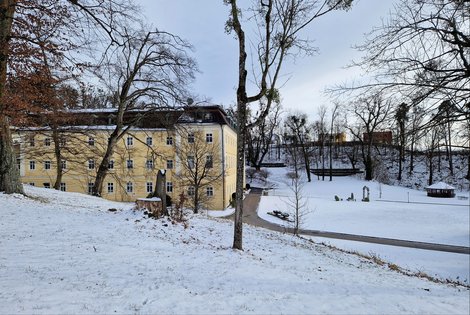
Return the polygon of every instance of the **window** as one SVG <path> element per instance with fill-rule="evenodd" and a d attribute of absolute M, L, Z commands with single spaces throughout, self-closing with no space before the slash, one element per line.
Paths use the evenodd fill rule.
<path fill-rule="evenodd" d="M 167 162 L 167 169 L 173 169 L 173 165 L 174 167 L 173 162 L 173 161 L 172 159 L 168 159 Z"/>
<path fill-rule="evenodd" d="M 35 183 L 34 182 L 30 182 L 29 185 L 31 186 L 35 186 Z"/>
<path fill-rule="evenodd" d="M 29 165 L 30 170 L 35 170 L 35 161 L 31 161 L 30 160 Z"/>
<path fill-rule="evenodd" d="M 212 168 L 213 166 L 213 160 L 212 155 L 207 155 L 206 158 L 206 166 L 204 167 L 208 168 Z"/>
<path fill-rule="evenodd" d="M 59 142 L 61 147 L 65 147 L 66 145 L 66 137 L 65 139 L 62 135 L 62 138 L 61 136 L 59 141 L 61 142 Z"/>
<path fill-rule="evenodd" d="M 208 143 L 212 143 L 213 141 L 213 137 L 212 133 L 207 133 L 206 136 L 206 142 Z"/>
<path fill-rule="evenodd" d="M 168 136 L 166 140 L 166 144 L 169 145 L 173 145 L 173 137 L 169 136 Z"/>
<path fill-rule="evenodd" d="M 89 182 L 88 185 L 88 194 L 93 194 L 94 183 L 93 182 Z"/>
<path fill-rule="evenodd" d="M 147 182 L 146 185 L 146 189 L 147 193 L 149 193 L 153 192 L 153 183 L 151 182 Z"/>
<path fill-rule="evenodd" d="M 133 160 L 127 160 L 127 168 L 129 169 L 133 169 Z"/>
<path fill-rule="evenodd" d="M 146 142 L 147 146 L 152 146 L 153 144 L 153 138 L 149 136 L 146 138 Z"/>
<path fill-rule="evenodd" d="M 95 142 L 95 139 L 93 137 L 89 137 L 88 141 L 88 145 L 93 146 L 94 146 Z"/>
<path fill-rule="evenodd" d="M 114 183 L 110 182 L 108 182 L 107 185 L 107 192 L 109 193 L 113 193 L 114 191 Z"/>
<path fill-rule="evenodd" d="M 153 169 L 154 165 L 153 160 L 149 160 L 149 158 L 146 162 L 146 168 L 149 169 Z"/>
<path fill-rule="evenodd" d="M 193 143 L 195 142 L 195 138 L 194 133 L 190 133 L 189 135 L 188 133 L 188 143 Z"/>
<path fill-rule="evenodd" d="M 18 170 L 22 169 L 21 168 L 21 159 L 19 158 L 16 159 Z"/>
<path fill-rule="evenodd" d="M 50 189 L 51 185 L 50 187 L 50 183 L 43 183 L 43 187 L 49 189 Z"/>
<path fill-rule="evenodd" d="M 114 169 L 114 160 L 109 160 L 108 163 L 108 169 Z"/>
<path fill-rule="evenodd" d="M 194 156 L 188 156 L 187 160 L 189 169 L 193 169 L 195 165 L 195 163 Z"/>
<path fill-rule="evenodd" d="M 50 170 L 51 168 L 51 161 L 45 161 L 44 164 L 44 169 L 46 170 Z"/>
<path fill-rule="evenodd" d="M 206 196 L 211 197 L 214 195 L 213 187 L 206 187 Z"/>
<path fill-rule="evenodd" d="M 50 146 L 51 144 L 51 139 L 49 138 L 45 138 L 44 141 L 44 145 L 46 146 Z"/>
<path fill-rule="evenodd" d="M 194 186 L 190 186 L 188 189 L 188 195 L 190 196 L 194 196 L 195 194 L 195 190 Z"/>
<path fill-rule="evenodd" d="M 127 139 L 127 143 L 126 141 L 127 145 L 128 146 L 132 146 L 133 144 L 133 138 L 132 136 L 128 136 Z"/>
<path fill-rule="evenodd" d="M 133 183 L 131 182 L 127 182 L 126 185 L 126 190 L 128 193 L 132 193 L 133 191 Z"/>
<path fill-rule="evenodd" d="M 63 170 L 67 169 L 67 161 L 65 160 L 61 160 L 61 169 Z"/>
<path fill-rule="evenodd" d="M 95 161 L 93 159 L 89 159 L 88 162 L 88 169 L 90 169 L 90 170 L 95 168 Z"/>
<path fill-rule="evenodd" d="M 60 183 L 60 191 L 64 191 L 65 193 L 66 189 L 66 183 Z"/>
<path fill-rule="evenodd" d="M 173 191 L 173 186 L 172 182 L 167 182 L 166 185 L 166 189 L 167 193 L 172 193 Z"/>
<path fill-rule="evenodd" d="M 35 146 L 35 141 L 34 136 L 31 136 L 29 139 L 29 144 L 31 147 Z"/>

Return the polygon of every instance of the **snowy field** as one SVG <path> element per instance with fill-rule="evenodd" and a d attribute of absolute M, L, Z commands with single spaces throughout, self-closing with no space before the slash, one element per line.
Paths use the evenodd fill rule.
<path fill-rule="evenodd" d="M 376 182 L 367 182 L 354 177 L 334 177 L 331 183 L 327 177 L 323 182 L 313 175 L 311 183 L 306 183 L 303 188 L 303 199 L 306 203 L 301 224 L 302 228 L 409 240 L 464 246 L 470 246 L 470 199 L 464 200 L 456 198 L 447 199 L 426 197 L 426 192 L 395 186 L 382 185 Z M 318 237 L 317 241 L 325 242 L 349 250 L 354 250 L 367 254 L 374 254 L 414 271 L 423 271 L 438 277 L 465 280 L 470 281 L 470 260 L 469 255 L 436 252 L 329 239 Z M 292 212 L 287 204 L 293 193 L 285 175 L 287 168 L 278 169 L 269 169 L 270 175 L 268 186 L 274 186 L 267 196 L 262 196 L 258 212 L 259 216 L 269 221 L 282 225 L 290 224 L 266 213 L 277 209 L 286 212 Z M 361 202 L 364 186 L 369 186 L 371 202 Z M 457 196 L 469 197 L 469 192 L 457 191 Z M 353 193 L 356 201 L 345 201 Z M 343 201 L 335 201 L 335 195 L 343 199 Z"/>
<path fill-rule="evenodd" d="M 470 301 L 468 288 L 435 283 L 415 277 L 408 277 L 355 255 L 350 255 L 291 236 L 246 226 L 244 232 L 245 252 L 231 250 L 233 223 L 222 219 L 212 219 L 202 216 L 192 217 L 187 228 L 180 224 L 173 224 L 167 220 L 143 219 L 142 214 L 131 211 L 131 205 L 111 202 L 88 196 L 29 187 L 25 190 L 33 199 L 17 195 L 0 195 L 0 313 L 32 313 L 39 314 L 62 313 L 127 313 L 205 313 L 269 313 L 312 314 L 316 313 L 355 314 L 399 313 L 408 314 L 469 314 Z M 117 208 L 118 212 L 109 212 L 108 208 Z"/>

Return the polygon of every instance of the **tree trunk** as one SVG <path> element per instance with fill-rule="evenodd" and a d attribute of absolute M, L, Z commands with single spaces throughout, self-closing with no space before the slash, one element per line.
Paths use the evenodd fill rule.
<path fill-rule="evenodd" d="M 95 178 L 95 182 L 93 188 L 93 196 L 101 196 L 104 182 L 106 176 L 108 172 L 108 167 L 110 159 L 114 152 L 115 145 L 119 139 L 125 133 L 120 133 L 120 130 L 116 129 L 111 135 L 108 140 L 108 143 L 106 151 L 100 164 Z"/>
<path fill-rule="evenodd" d="M 13 17 L 16 6 L 16 1 L 14 0 L 0 1 L 0 191 L 4 191 L 6 193 L 23 193 L 23 188 L 21 184 L 20 176 L 16 161 L 12 143 L 9 120 L 6 114 L 6 110 L 3 99 L 6 81 L 7 63 L 9 51 L 8 42 L 10 38 Z"/>
<path fill-rule="evenodd" d="M 60 185 L 62 181 L 63 174 L 62 163 L 62 159 L 61 148 L 59 131 L 58 131 L 56 125 L 52 133 L 54 145 L 54 150 L 56 165 L 56 179 L 54 185 L 54 189 L 59 190 L 60 190 Z"/>

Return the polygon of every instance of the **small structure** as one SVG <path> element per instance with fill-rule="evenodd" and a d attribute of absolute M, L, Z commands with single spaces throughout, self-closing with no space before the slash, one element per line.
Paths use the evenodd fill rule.
<path fill-rule="evenodd" d="M 151 217 L 159 218 L 166 214 L 163 211 L 163 204 L 161 198 L 155 197 L 151 198 L 140 198 L 136 200 L 136 208 L 140 210 L 141 209 L 146 209 L 148 212 Z"/>
<path fill-rule="evenodd" d="M 369 187 L 365 186 L 363 186 L 363 196 L 362 201 L 365 202 L 369 202 L 370 200 L 370 192 Z"/>
<path fill-rule="evenodd" d="M 439 182 L 434 184 L 427 187 L 426 186 L 427 196 L 432 197 L 448 198 L 452 198 L 455 197 L 455 188 L 443 182 Z"/>

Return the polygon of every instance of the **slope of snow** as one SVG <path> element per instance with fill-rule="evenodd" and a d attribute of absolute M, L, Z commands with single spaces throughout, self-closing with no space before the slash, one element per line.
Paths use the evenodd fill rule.
<path fill-rule="evenodd" d="M 464 246 L 470 246 L 470 199 L 462 200 L 456 198 L 437 198 L 427 197 L 426 192 L 395 186 L 384 185 L 376 182 L 369 182 L 353 177 L 334 177 L 331 183 L 327 177 L 323 182 L 314 176 L 311 183 L 305 183 L 302 196 L 306 203 L 301 220 L 301 228 L 364 235 Z M 441 278 L 459 279 L 468 283 L 470 279 L 470 259 L 469 255 L 434 252 L 328 239 L 321 239 L 321 241 L 349 250 L 356 250 L 364 254 L 373 253 L 385 259 L 415 271 L 420 270 Z M 293 213 L 288 204 L 293 195 L 285 175 L 288 169 L 270 169 L 271 174 L 269 181 L 275 184 L 275 189 L 269 191 L 267 196 L 262 196 L 258 211 L 259 216 L 266 220 L 285 226 L 290 224 L 266 213 L 275 210 Z M 361 202 L 364 185 L 370 188 L 370 202 Z M 469 192 L 456 191 L 457 196 L 469 197 Z M 353 193 L 356 201 L 345 201 Z M 344 200 L 335 202 L 335 194 Z"/>
<path fill-rule="evenodd" d="M 361 314 L 394 313 L 465 314 L 469 312 L 469 292 L 467 288 L 433 283 L 422 279 L 404 276 L 356 256 L 346 254 L 294 237 L 244 226 L 244 252 L 231 250 L 233 224 L 229 221 L 198 216 L 190 218 L 188 228 L 181 224 L 173 224 L 166 219 L 157 220 L 143 219 L 142 214 L 131 210 L 132 205 L 112 202 L 79 194 L 63 193 L 31 187 L 24 187 L 32 199 L 17 195 L 0 195 L 0 313 L 176 313 L 283 313 L 310 314 L 314 313 Z M 108 212 L 109 208 L 116 208 L 118 212 Z"/>

